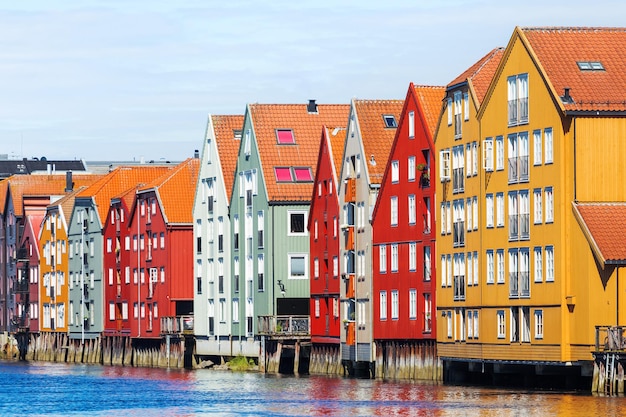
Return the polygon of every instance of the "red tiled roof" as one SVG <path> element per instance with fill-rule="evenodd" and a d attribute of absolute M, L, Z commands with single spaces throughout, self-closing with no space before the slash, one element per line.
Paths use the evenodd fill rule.
<path fill-rule="evenodd" d="M 563 106 L 566 110 L 579 111 L 626 111 L 626 28 L 572 27 L 545 27 L 529 28 L 516 28 L 516 32 L 528 43 L 553 88 L 556 95 L 563 96 L 565 88 L 570 88 L 570 95 L 574 102 Z M 577 61 L 600 62 L 605 69 L 602 71 L 580 71 Z"/>
<path fill-rule="evenodd" d="M 421 85 L 417 86 L 414 86 L 415 93 L 418 99 L 431 135 L 431 141 L 434 141 L 434 136 L 442 108 L 442 101 L 445 95 L 445 88 L 440 86 L 426 86 Z"/>
<path fill-rule="evenodd" d="M 3 181 L 4 187 L 0 187 L 0 199 L 3 211 L 7 196 L 7 187 L 9 188 L 13 200 L 15 215 L 19 217 L 23 215 L 23 196 L 59 196 L 65 194 L 66 182 L 66 174 L 33 174 L 29 175 L 14 175 Z M 74 189 L 83 185 L 88 185 L 92 184 L 100 179 L 102 175 L 92 174 L 79 174 L 73 173 L 72 180 Z"/>
<path fill-rule="evenodd" d="M 91 185 L 78 194 L 75 198 L 91 198 L 94 200 L 101 222 L 104 222 L 109 211 L 111 198 L 131 188 L 135 187 L 139 184 L 146 183 L 162 175 L 173 168 L 172 166 L 150 165 L 148 166 L 142 165 L 140 166 L 119 166 L 96 182 Z"/>
<path fill-rule="evenodd" d="M 304 201 L 309 202 L 312 194 L 313 182 L 277 182 L 274 170 L 275 167 L 285 166 L 310 167 L 314 179 L 320 143 L 320 133 L 323 126 L 344 126 L 348 118 L 349 105 L 335 105 L 317 104 L 317 113 L 308 113 L 306 104 L 250 104 L 249 109 L 260 160 L 269 201 Z M 292 129 L 295 140 L 295 145 L 278 145 L 276 135 L 276 129 Z"/>
<path fill-rule="evenodd" d="M 157 199 L 161 204 L 162 210 L 166 223 L 173 224 L 193 223 L 193 218 L 192 214 L 194 195 L 198 178 L 200 163 L 200 159 L 196 158 L 189 158 L 179 164 L 173 169 L 146 186 L 140 188 L 139 192 L 155 192 Z"/>
<path fill-rule="evenodd" d="M 244 115 L 213 115 L 212 117 L 215 139 L 219 154 L 227 197 L 227 201 L 230 201 L 233 186 L 237 160 L 241 139 L 235 139 L 234 130 L 242 130 Z"/>
<path fill-rule="evenodd" d="M 492 50 L 488 53 L 448 84 L 448 88 L 464 82 L 469 81 L 474 90 L 478 104 L 482 103 L 496 70 L 500 62 L 504 52 L 504 48 L 499 47 Z"/>
<path fill-rule="evenodd" d="M 621 266 L 626 265 L 626 235 L 623 230 L 626 230 L 626 202 L 620 202 L 618 203 L 572 203 L 574 214 L 597 259 L 603 267 L 607 264 Z"/>
<path fill-rule="evenodd" d="M 382 115 L 394 115 L 397 124 L 400 120 L 400 116 L 404 102 L 403 100 L 361 100 L 355 99 L 353 102 L 355 109 L 355 114 L 358 121 L 363 145 L 365 162 L 368 170 L 370 184 L 379 184 L 381 183 L 391 148 L 396 134 L 397 128 L 387 128 Z M 372 157 L 375 159 L 375 164 L 370 163 Z"/>

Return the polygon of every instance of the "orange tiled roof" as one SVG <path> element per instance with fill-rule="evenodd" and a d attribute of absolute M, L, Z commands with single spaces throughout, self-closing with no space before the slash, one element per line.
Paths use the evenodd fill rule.
<path fill-rule="evenodd" d="M 314 179 L 319 149 L 320 135 L 323 126 L 343 126 L 348 119 L 349 105 L 335 105 L 317 104 L 317 113 L 308 113 L 306 104 L 250 104 L 249 109 L 260 160 L 269 201 L 304 201 L 309 202 L 312 194 L 313 182 L 277 182 L 274 168 L 284 166 L 310 167 Z M 276 129 L 292 129 L 295 140 L 295 145 L 278 145 L 276 135 Z"/>
<path fill-rule="evenodd" d="M 193 217 L 192 215 L 194 195 L 198 178 L 200 163 L 200 159 L 196 158 L 189 158 L 179 164 L 173 169 L 146 186 L 140 188 L 139 193 L 154 191 L 161 206 L 166 223 L 173 224 L 193 223 Z"/>
<path fill-rule="evenodd" d="M 86 186 L 81 186 L 48 206 L 48 208 L 55 207 L 61 207 L 63 215 L 67 224 L 69 224 L 73 209 L 76 196 L 85 189 L 88 187 Z"/>
<path fill-rule="evenodd" d="M 482 103 L 496 70 L 500 62 L 504 52 L 504 48 L 499 47 L 492 50 L 471 66 L 446 86 L 449 88 L 464 82 L 469 81 L 473 87 L 478 104 Z"/>
<path fill-rule="evenodd" d="M 332 161 L 334 165 L 334 173 L 338 181 L 341 175 L 339 171 L 341 170 L 343 157 L 346 133 L 345 127 L 333 128 L 327 128 L 327 133 L 329 140 L 330 150 Z"/>
<path fill-rule="evenodd" d="M 418 99 L 431 136 L 431 140 L 434 141 L 434 137 L 441 111 L 442 111 L 442 101 L 445 95 L 445 88 L 441 86 L 425 86 L 421 85 L 419 86 L 414 86 L 415 93 Z"/>
<path fill-rule="evenodd" d="M 596 257 L 603 267 L 607 264 L 616 265 L 626 265 L 626 237 L 623 232 L 626 228 L 626 202 L 612 203 L 576 203 L 572 203 L 575 216 Z"/>
<path fill-rule="evenodd" d="M 140 184 L 149 182 L 174 168 L 172 166 L 148 165 L 141 165 L 139 166 L 119 166 L 96 182 L 77 194 L 76 198 L 93 198 L 99 215 L 102 222 L 104 222 L 109 211 L 111 198 L 123 192 Z"/>
<path fill-rule="evenodd" d="M 578 111 L 626 111 L 626 28 L 572 27 L 544 27 L 532 28 L 516 28 L 522 39 L 526 40 L 553 88 L 556 95 L 563 96 L 566 88 L 570 88 L 570 95 L 574 102 L 564 104 L 565 110 Z M 600 62 L 605 69 L 600 71 L 582 71 L 576 63 L 580 61 L 591 62 Z"/>
<path fill-rule="evenodd" d="M 219 154 L 227 197 L 227 201 L 230 201 L 234 180 L 237 160 L 241 139 L 235 139 L 234 130 L 241 130 L 243 125 L 244 115 L 212 115 L 212 119 L 214 130 L 216 143 Z"/>
<path fill-rule="evenodd" d="M 23 215 L 23 196 L 57 196 L 65 194 L 66 182 L 66 174 L 33 174 L 31 175 L 14 175 L 3 181 L 10 190 L 14 205 L 15 215 L 19 217 Z M 72 180 L 74 189 L 83 185 L 88 185 L 93 183 L 100 179 L 102 175 L 92 174 L 79 174 L 73 173 Z M 6 188 L 2 187 L 4 191 L 0 190 L 0 199 L 2 203 L 2 210 L 7 199 Z"/>
<path fill-rule="evenodd" d="M 402 100 L 353 100 L 356 116 L 358 120 L 361 136 L 363 142 L 364 156 L 368 171 L 370 184 L 381 184 L 387 162 L 397 129 L 398 128 L 387 128 L 382 115 L 392 115 L 396 118 L 396 123 L 399 123 L 404 101 Z M 372 165 L 370 162 L 372 155 L 376 163 Z"/>

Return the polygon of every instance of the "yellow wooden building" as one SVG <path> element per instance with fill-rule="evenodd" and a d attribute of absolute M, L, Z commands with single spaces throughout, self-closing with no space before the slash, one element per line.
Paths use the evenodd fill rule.
<path fill-rule="evenodd" d="M 617 288 L 619 267 L 626 263 L 626 240 L 619 231 L 602 225 L 618 224 L 624 206 L 615 202 L 626 201 L 625 166 L 622 161 L 626 151 L 626 29 L 616 28 L 515 28 L 476 114 L 476 126 L 467 140 L 479 141 L 469 169 L 465 132 L 460 140 L 454 136 L 456 101 L 453 96 L 452 124 L 445 108 L 436 142 L 443 163 L 437 193 L 444 219 L 438 223 L 440 269 L 452 270 L 452 286 L 447 282 L 438 297 L 438 352 L 444 362 L 470 371 L 515 374 L 525 366 L 535 375 L 553 374 L 591 377 L 593 353 L 602 348 L 611 332 L 596 331 L 596 326 L 619 326 L 626 323 L 626 283 Z M 448 200 L 451 204 L 451 240 L 446 228 Z M 466 188 L 459 190 L 458 177 L 464 177 Z M 601 212 L 605 222 L 593 222 Z M 464 230 L 465 242 L 458 240 Z M 474 172 L 478 153 L 478 173 Z M 451 253 L 451 264 L 444 257 Z"/>

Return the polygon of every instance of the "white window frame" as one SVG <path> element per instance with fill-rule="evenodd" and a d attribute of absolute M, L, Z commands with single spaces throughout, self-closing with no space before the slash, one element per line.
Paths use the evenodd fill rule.
<path fill-rule="evenodd" d="M 502 136 L 497 136 L 495 141 L 496 147 L 496 171 L 500 171 L 504 170 L 504 137 Z"/>
<path fill-rule="evenodd" d="M 305 280 L 309 278 L 308 267 L 308 253 L 288 253 L 288 265 L 287 263 L 288 270 L 288 279 L 293 280 Z M 292 274 L 292 258 L 304 258 L 304 276 L 296 276 Z"/>
<path fill-rule="evenodd" d="M 398 224 L 398 197 L 396 196 L 391 196 L 390 201 L 390 225 L 393 226 L 397 226 Z"/>
<path fill-rule="evenodd" d="M 398 183 L 399 181 L 399 161 L 397 160 L 393 160 L 391 164 L 391 182 L 394 183 Z"/>
<path fill-rule="evenodd" d="M 391 319 L 394 320 L 398 320 L 399 318 L 399 297 L 398 290 L 391 290 Z"/>
<path fill-rule="evenodd" d="M 409 271 L 413 272 L 416 271 L 417 265 L 417 246 L 416 242 L 409 242 L 409 252 L 408 267 Z"/>
<path fill-rule="evenodd" d="M 537 339 L 543 339 L 544 335 L 544 327 L 543 310 L 539 309 L 534 311 L 534 338 Z"/>
<path fill-rule="evenodd" d="M 415 181 L 416 175 L 416 160 L 415 156 L 412 155 L 408 157 L 407 162 L 407 178 L 409 182 Z"/>
<path fill-rule="evenodd" d="M 408 135 L 409 139 L 413 139 L 415 136 L 415 114 L 413 110 L 412 110 L 408 112 Z"/>
<path fill-rule="evenodd" d="M 545 128 L 544 131 L 544 160 L 545 164 L 552 164 L 553 162 L 554 154 L 553 132 L 552 128 Z"/>
<path fill-rule="evenodd" d="M 545 276 L 546 274 L 545 282 L 554 282 L 555 276 L 554 265 L 555 267 L 554 247 L 550 245 L 545 247 L 544 252 L 545 250 Z"/>
<path fill-rule="evenodd" d="M 386 321 L 387 319 L 387 291 L 385 290 L 381 290 L 379 294 L 379 304 L 380 311 L 379 313 L 381 322 L 382 321 Z"/>
<path fill-rule="evenodd" d="M 493 194 L 489 193 L 490 194 L 486 194 L 486 200 L 485 204 L 486 212 L 486 224 L 485 224 L 487 228 L 493 228 L 494 226 L 494 201 Z"/>
<path fill-rule="evenodd" d="M 542 133 L 541 129 L 537 129 L 533 131 L 533 166 L 540 166 L 542 163 L 543 150 L 542 141 Z"/>
<path fill-rule="evenodd" d="M 300 210 L 287 210 L 287 236 L 308 236 L 308 231 L 306 226 L 308 219 L 308 211 Z M 304 214 L 304 223 L 303 232 L 292 232 L 291 227 L 291 216 L 297 214 Z"/>
<path fill-rule="evenodd" d="M 543 282 L 543 254 L 542 247 L 534 247 L 533 252 L 533 280 L 535 283 L 539 283 Z"/>
<path fill-rule="evenodd" d="M 387 246 L 386 244 L 382 244 L 380 245 L 379 246 L 379 271 L 382 275 L 383 274 L 387 272 Z"/>
<path fill-rule="evenodd" d="M 390 269 L 392 273 L 397 273 L 398 271 L 398 245 L 397 243 L 393 243 L 392 245 L 391 243 L 391 262 Z"/>
<path fill-rule="evenodd" d="M 416 198 L 415 194 L 409 194 L 408 197 L 408 221 L 409 225 L 414 225 L 416 222 Z"/>
<path fill-rule="evenodd" d="M 493 284 L 495 281 L 495 274 L 494 255 L 494 251 L 490 249 L 486 251 L 486 283 L 489 284 Z"/>

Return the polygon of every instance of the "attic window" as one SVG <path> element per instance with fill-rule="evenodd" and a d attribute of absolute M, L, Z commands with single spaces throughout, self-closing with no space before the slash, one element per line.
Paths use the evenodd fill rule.
<path fill-rule="evenodd" d="M 295 144 L 295 140 L 292 129 L 276 129 L 276 131 L 277 143 L 282 145 L 287 144 Z"/>
<path fill-rule="evenodd" d="M 605 69 L 600 61 L 577 61 L 578 68 L 582 71 L 604 71 Z"/>
<path fill-rule="evenodd" d="M 242 136 L 242 130 L 240 129 L 233 129 L 233 136 L 235 140 L 241 140 Z"/>
<path fill-rule="evenodd" d="M 293 181 L 291 173 L 291 169 L 288 167 L 276 167 L 274 168 L 277 182 L 291 182 Z"/>
<path fill-rule="evenodd" d="M 388 128 L 395 128 L 397 127 L 397 123 L 394 115 L 383 115 L 383 118 L 385 123 L 385 127 Z"/>
<path fill-rule="evenodd" d="M 309 182 L 313 181 L 312 173 L 310 168 L 308 167 L 294 167 L 293 170 L 295 178 L 295 181 L 300 182 Z"/>

